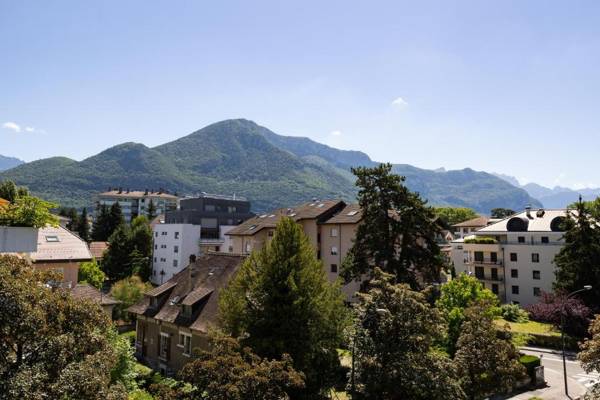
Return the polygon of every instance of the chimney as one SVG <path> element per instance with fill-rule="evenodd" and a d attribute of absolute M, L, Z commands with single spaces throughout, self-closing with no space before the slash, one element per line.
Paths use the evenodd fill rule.
<path fill-rule="evenodd" d="M 531 205 L 527 205 L 525 208 L 526 212 L 526 216 L 530 219 L 532 219 L 531 210 Z"/>
<path fill-rule="evenodd" d="M 145 195 L 148 195 L 148 190 L 146 187 L 145 191 Z"/>
<path fill-rule="evenodd" d="M 196 257 L 193 253 L 189 258 L 188 273 L 188 293 L 192 291 L 193 289 L 193 272 L 192 270 L 194 265 L 196 261 Z"/>

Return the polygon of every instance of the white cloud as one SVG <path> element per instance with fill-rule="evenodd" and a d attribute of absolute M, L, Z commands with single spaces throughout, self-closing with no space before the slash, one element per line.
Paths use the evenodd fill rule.
<path fill-rule="evenodd" d="M 342 135 L 342 131 L 338 130 L 335 130 L 330 133 L 333 136 L 340 136 Z"/>
<path fill-rule="evenodd" d="M 17 124 L 13 122 L 6 122 L 1 126 L 5 129 L 13 130 L 15 132 L 21 132 L 21 127 Z"/>
<path fill-rule="evenodd" d="M 398 97 L 391 103 L 393 107 L 394 106 L 395 106 L 399 108 L 403 108 L 407 106 L 408 106 L 408 104 L 402 97 Z"/>
<path fill-rule="evenodd" d="M 36 131 L 35 128 L 31 127 L 25 127 L 25 131 L 28 132 L 30 132 L 31 133 Z"/>

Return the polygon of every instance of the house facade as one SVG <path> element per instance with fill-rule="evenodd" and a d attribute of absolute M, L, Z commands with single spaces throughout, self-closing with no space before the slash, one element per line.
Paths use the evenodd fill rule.
<path fill-rule="evenodd" d="M 122 210 L 124 219 L 129 222 L 138 215 L 147 215 L 149 205 L 151 200 L 156 209 L 155 214 L 159 215 L 171 210 L 176 210 L 179 199 L 176 195 L 163 191 L 132 191 L 128 189 L 124 190 L 121 188 L 112 190 L 98 194 L 98 204 L 109 207 L 118 202 Z"/>
<path fill-rule="evenodd" d="M 153 228 L 153 245 L 152 272 L 151 279 L 152 283 L 159 285 L 167 281 L 186 267 L 191 255 L 198 255 L 200 250 L 199 246 L 201 234 L 201 229 L 200 225 L 186 224 L 176 224 L 158 223 Z"/>
<path fill-rule="evenodd" d="M 564 233 L 561 228 L 562 222 L 567 217 L 566 210 L 527 209 L 522 212 L 479 229 L 463 239 L 452 241 L 452 258 L 457 273 L 465 272 L 477 277 L 489 289 L 496 293 L 502 302 L 526 305 L 537 303 L 542 291 L 551 292 L 555 274 L 554 258 L 564 245 Z"/>

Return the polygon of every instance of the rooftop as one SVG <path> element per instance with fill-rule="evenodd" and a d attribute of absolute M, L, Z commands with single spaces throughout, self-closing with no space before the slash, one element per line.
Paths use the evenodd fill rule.
<path fill-rule="evenodd" d="M 102 197 L 135 198 L 145 198 L 143 197 L 152 198 L 159 198 L 177 200 L 179 197 L 169 193 L 162 191 L 148 191 L 113 190 L 104 192 L 98 194 L 98 196 Z"/>
<path fill-rule="evenodd" d="M 204 192 L 199 193 L 196 197 L 186 197 L 186 199 L 201 198 L 219 199 L 222 200 L 243 201 L 247 201 L 247 198 L 234 194 L 232 195 L 212 194 Z"/>
<path fill-rule="evenodd" d="M 94 258 L 99 260 L 103 258 L 104 250 L 105 252 L 108 248 L 109 244 L 108 242 L 100 241 L 94 241 L 89 243 L 89 248 L 91 253 Z"/>
<path fill-rule="evenodd" d="M 533 209 L 531 210 L 518 213 L 482 228 L 475 232 L 477 234 L 484 234 L 512 232 L 550 232 L 554 231 L 557 232 L 556 227 L 552 230 L 552 222 L 559 217 L 566 217 L 567 210 L 563 209 Z M 523 221 L 521 225 L 525 228 L 523 229 L 509 229 L 509 221 L 517 219 Z M 571 214 L 575 211 L 571 210 Z"/>
<path fill-rule="evenodd" d="M 337 214 L 331 218 L 324 222 L 330 224 L 354 224 L 359 222 L 362 218 L 362 213 L 359 204 L 349 204 Z"/>
<path fill-rule="evenodd" d="M 480 216 L 475 218 L 453 225 L 451 226 L 459 228 L 466 227 L 483 227 L 487 226 L 490 220 L 490 218 L 484 216 Z"/>
<path fill-rule="evenodd" d="M 79 299 L 83 299 L 92 301 L 101 305 L 110 305 L 119 304 L 120 302 L 109 295 L 108 294 L 104 294 L 99 290 L 92 286 L 87 284 L 78 284 L 71 289 L 71 294 L 73 298 Z"/>
<path fill-rule="evenodd" d="M 88 261 L 92 259 L 92 255 L 86 243 L 75 234 L 62 227 L 52 227 L 48 226 L 38 230 L 37 251 L 29 254 L 29 256 L 33 262 L 55 261 Z"/>

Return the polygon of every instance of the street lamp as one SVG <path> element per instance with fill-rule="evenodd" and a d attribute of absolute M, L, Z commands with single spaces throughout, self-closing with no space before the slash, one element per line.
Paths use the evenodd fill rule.
<path fill-rule="evenodd" d="M 563 370 L 565 391 L 565 395 L 569 398 L 567 378 L 566 362 L 565 347 L 565 335 L 564 331 L 565 327 L 565 314 L 566 300 L 581 292 L 588 291 L 592 289 L 592 285 L 586 285 L 581 289 L 577 290 L 567 295 L 562 307 L 561 314 L 561 334 L 562 348 Z"/>

